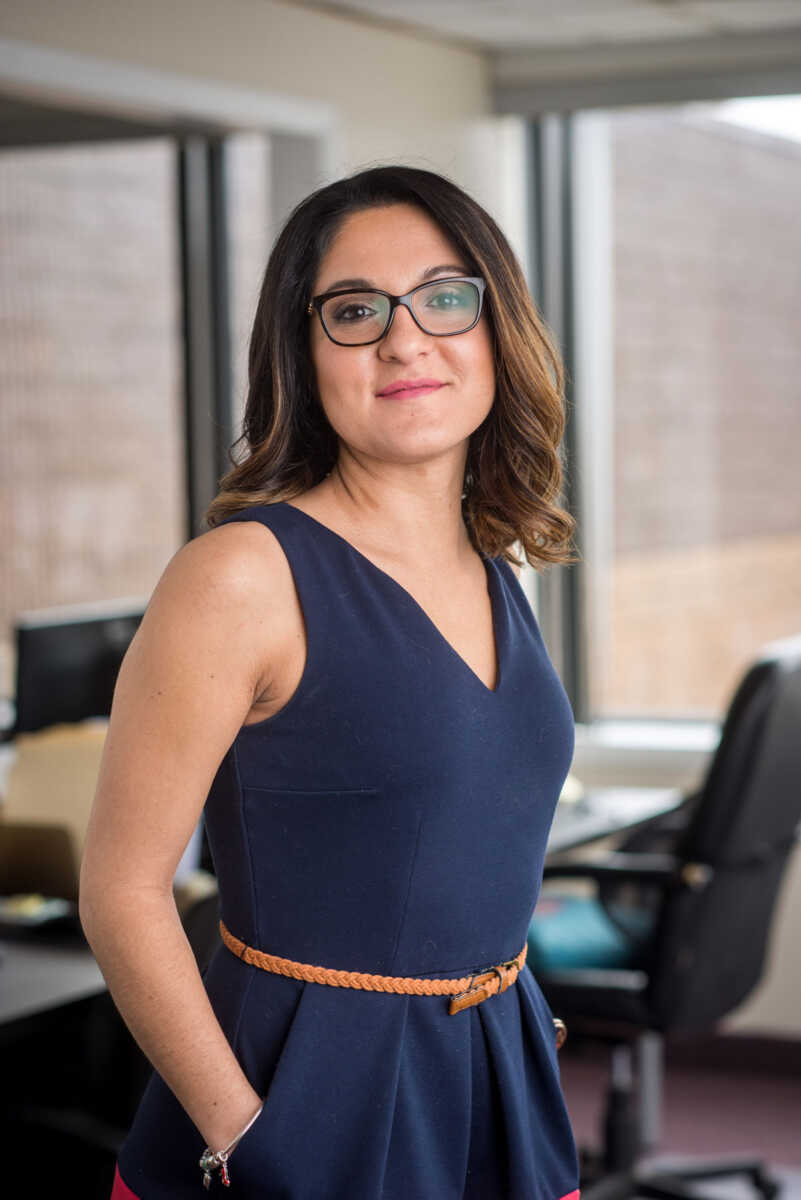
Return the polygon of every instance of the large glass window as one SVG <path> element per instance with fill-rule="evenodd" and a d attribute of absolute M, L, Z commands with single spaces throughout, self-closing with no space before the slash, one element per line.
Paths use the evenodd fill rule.
<path fill-rule="evenodd" d="M 174 143 L 167 138 L 5 150 L 0 155 L 0 393 L 0 642 L 3 696 L 14 695 L 13 624 L 16 614 L 29 609 L 149 596 L 165 564 L 185 536 L 185 501 L 180 281 L 176 216 Z"/>
<path fill-rule="evenodd" d="M 274 232 L 271 216 L 271 148 L 269 136 L 259 133 L 237 133 L 229 136 L 226 142 L 228 231 L 228 243 L 231 289 L 231 327 L 232 387 L 235 436 L 239 436 L 247 396 L 249 339 L 265 267 L 272 247 Z"/>
<path fill-rule="evenodd" d="M 13 699 L 15 679 L 13 627 L 18 614 L 29 610 L 136 598 L 145 604 L 169 559 L 187 538 L 187 450 L 185 416 L 183 301 L 175 138 L 165 136 L 0 151 L 0 394 L 0 701 Z M 232 133 L 226 141 L 226 239 L 234 426 L 238 435 L 247 389 L 247 346 L 262 276 L 274 235 L 271 220 L 271 141 L 266 133 Z M 212 421 L 211 413 L 201 406 L 199 420 Z M 8 724 L 12 716 L 4 705 L 1 724 Z"/>
<path fill-rule="evenodd" d="M 797 101 L 795 126 L 743 124 L 743 105 L 711 104 L 588 112 L 577 119 L 576 270 L 577 305 L 576 404 L 581 433 L 582 529 L 591 717 L 720 718 L 747 662 L 770 640 L 797 633 L 801 627 L 801 343 L 798 314 L 801 309 L 801 129 Z"/>

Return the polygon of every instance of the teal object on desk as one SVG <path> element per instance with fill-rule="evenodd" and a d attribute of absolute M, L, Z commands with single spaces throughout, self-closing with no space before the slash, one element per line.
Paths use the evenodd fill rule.
<path fill-rule="evenodd" d="M 531 921 L 527 938 L 528 950 L 527 962 L 532 972 L 569 968 L 632 968 L 637 966 L 637 946 L 608 917 L 603 907 L 597 900 L 568 894 L 542 894 Z M 645 936 L 652 923 L 651 913 L 626 908 L 625 922 L 637 936 Z"/>

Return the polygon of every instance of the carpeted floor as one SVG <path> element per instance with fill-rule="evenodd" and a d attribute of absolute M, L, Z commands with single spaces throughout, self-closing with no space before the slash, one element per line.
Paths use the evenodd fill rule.
<path fill-rule="evenodd" d="M 760 1157 L 783 1182 L 782 1200 L 801 1200 L 801 1076 L 792 1072 L 770 1073 L 739 1069 L 735 1061 L 724 1068 L 673 1064 L 667 1059 L 664 1087 L 663 1135 L 659 1144 L 650 1149 L 647 1161 L 705 1157 L 719 1158 Z M 605 1094 L 608 1083 L 608 1053 L 601 1047 L 583 1044 L 573 1046 L 569 1053 L 567 1043 L 560 1055 L 560 1069 L 563 1089 L 578 1145 L 599 1149 Z M 704 1185 L 705 1195 L 737 1199 L 754 1195 L 747 1185 L 728 1181 Z"/>

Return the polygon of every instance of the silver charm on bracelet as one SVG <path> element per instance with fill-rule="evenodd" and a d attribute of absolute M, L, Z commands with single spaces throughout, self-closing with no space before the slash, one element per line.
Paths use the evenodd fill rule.
<path fill-rule="evenodd" d="M 209 1190 L 212 1180 L 212 1171 L 220 1170 L 222 1184 L 226 1187 L 230 1186 L 230 1179 L 227 1163 L 231 1154 L 240 1140 L 248 1131 L 261 1114 L 263 1107 L 263 1102 L 259 1109 L 244 1128 L 224 1150 L 213 1152 L 210 1147 L 206 1147 L 199 1161 L 199 1165 L 203 1173 L 203 1188 Z"/>

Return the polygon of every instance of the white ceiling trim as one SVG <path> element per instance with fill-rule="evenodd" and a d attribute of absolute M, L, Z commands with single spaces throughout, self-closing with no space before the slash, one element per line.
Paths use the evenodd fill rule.
<path fill-rule="evenodd" d="M 612 45 L 587 45 L 573 48 L 561 47 L 544 51 L 532 50 L 499 51 L 491 55 L 494 79 L 500 85 L 532 81 L 541 82 L 576 80 L 581 78 L 604 79 L 618 74 L 641 75 L 648 71 L 663 73 L 676 71 L 690 73 L 702 70 L 718 71 L 735 69 L 798 68 L 801 75 L 801 27 L 779 33 L 698 37 Z"/>
<path fill-rule="evenodd" d="M 548 52 L 530 51 L 503 52 L 491 56 L 496 112 L 532 115 L 540 112 L 653 103 L 674 103 L 753 95 L 801 94 L 801 29 L 776 34 L 770 33 L 605 46 L 592 46 Z"/>
<path fill-rule="evenodd" d="M 332 105 L 271 92 L 238 87 L 207 80 L 44 47 L 24 41 L 0 38 L 0 88 L 29 100 L 63 104 L 139 120 L 196 122 L 206 127 L 215 126 L 220 130 L 266 129 L 287 134 L 328 137 L 337 134 L 338 118 Z"/>
<path fill-rule="evenodd" d="M 544 52 L 570 47 L 607 46 L 656 40 L 684 39 L 687 43 L 711 37 L 797 29 L 801 23 L 798 0 L 284 0 L 293 4 L 407 34 L 434 37 L 455 45 L 493 52 L 523 48 Z"/>

